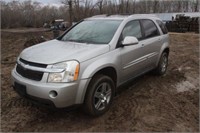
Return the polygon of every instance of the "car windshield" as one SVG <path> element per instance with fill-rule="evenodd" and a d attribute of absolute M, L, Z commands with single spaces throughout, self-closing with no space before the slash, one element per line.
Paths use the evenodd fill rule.
<path fill-rule="evenodd" d="M 65 34 L 61 39 L 63 41 L 69 41 L 83 43 L 101 44 L 107 44 L 110 42 L 119 26 L 121 22 L 122 21 L 114 20 L 85 20 L 77 25 Z"/>

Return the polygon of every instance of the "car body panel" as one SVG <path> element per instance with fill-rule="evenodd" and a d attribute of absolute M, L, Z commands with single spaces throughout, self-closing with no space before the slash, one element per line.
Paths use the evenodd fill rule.
<path fill-rule="evenodd" d="M 82 43 L 84 44 L 72 42 L 67 42 L 55 40 L 50 40 L 52 41 L 45 42 L 31 47 L 24 50 L 20 55 L 21 58 L 28 61 L 35 62 L 43 64 L 54 64 L 56 63 L 74 59 L 74 60 L 78 60 L 80 62 L 87 60 L 100 55 L 109 51 L 109 45 L 100 45 L 88 44 Z"/>

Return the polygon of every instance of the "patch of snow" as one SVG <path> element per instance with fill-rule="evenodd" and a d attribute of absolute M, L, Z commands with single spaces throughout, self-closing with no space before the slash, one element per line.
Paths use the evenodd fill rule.
<path fill-rule="evenodd" d="M 180 92 L 183 92 L 193 90 L 199 89 L 199 78 L 195 78 L 197 79 L 191 77 L 187 77 L 187 80 L 183 81 L 179 82 L 181 83 L 176 84 L 176 86 L 175 86 L 177 90 L 178 94 Z"/>
<path fill-rule="evenodd" d="M 195 85 L 194 85 L 188 81 L 182 81 L 182 82 L 177 84 L 176 86 L 177 90 L 177 92 L 181 92 L 188 91 L 191 89 L 195 89 Z"/>

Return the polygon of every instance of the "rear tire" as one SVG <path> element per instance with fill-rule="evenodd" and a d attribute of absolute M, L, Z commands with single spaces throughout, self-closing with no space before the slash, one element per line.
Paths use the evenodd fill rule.
<path fill-rule="evenodd" d="M 87 92 L 86 94 L 84 103 L 83 108 L 85 112 L 86 113 L 93 116 L 99 116 L 103 114 L 108 111 L 112 102 L 114 94 L 115 86 L 113 81 L 110 77 L 103 75 L 97 75 L 93 77 L 88 87 Z"/>
<path fill-rule="evenodd" d="M 161 56 L 157 67 L 154 71 L 154 72 L 156 75 L 160 75 L 160 76 L 165 74 L 167 70 L 168 64 L 168 53 L 167 52 L 163 52 Z"/>

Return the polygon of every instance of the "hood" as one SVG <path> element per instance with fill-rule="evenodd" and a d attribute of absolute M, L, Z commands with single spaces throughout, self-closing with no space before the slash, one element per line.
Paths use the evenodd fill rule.
<path fill-rule="evenodd" d="M 109 45 L 99 45 L 80 43 L 71 42 L 67 42 L 56 40 L 51 40 L 28 48 L 23 51 L 20 55 L 21 58 L 28 61 L 33 62 L 44 64 L 52 64 L 69 60 L 77 60 L 80 62 L 82 62 L 100 55 L 108 52 L 109 50 Z"/>

